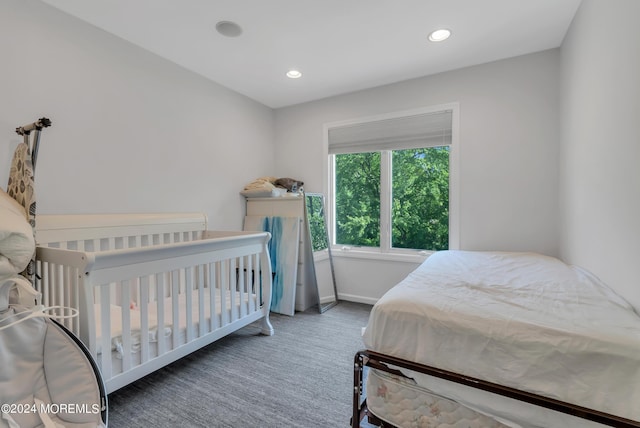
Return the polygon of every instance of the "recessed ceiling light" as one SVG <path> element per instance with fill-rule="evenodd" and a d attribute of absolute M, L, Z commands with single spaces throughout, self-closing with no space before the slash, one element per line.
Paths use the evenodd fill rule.
<path fill-rule="evenodd" d="M 428 37 L 430 41 L 434 42 L 438 42 L 443 41 L 449 38 L 451 34 L 451 31 L 447 29 L 439 29 L 430 33 Z"/>
<path fill-rule="evenodd" d="M 292 79 L 296 79 L 301 77 L 302 75 L 303 74 L 299 71 L 294 69 L 290 70 L 286 73 L 286 76 Z"/>
<path fill-rule="evenodd" d="M 221 21 L 216 24 L 215 28 L 216 28 L 217 32 L 224 36 L 229 37 L 238 37 L 242 32 L 242 28 L 237 24 L 233 22 L 229 21 Z"/>

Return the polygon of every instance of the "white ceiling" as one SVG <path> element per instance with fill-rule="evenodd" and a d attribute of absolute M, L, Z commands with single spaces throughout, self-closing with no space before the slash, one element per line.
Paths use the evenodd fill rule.
<path fill-rule="evenodd" d="M 273 108 L 286 106 L 500 59 L 559 47 L 581 0 L 42 0 L 49 4 L 184 67 Z M 242 35 L 235 38 L 224 37 L 215 31 L 216 22 L 234 21 L 244 29 Z M 441 27 L 450 28 L 454 35 L 448 40 L 437 45 L 427 41 L 428 32 Z M 292 67 L 304 73 L 301 79 L 289 79 L 284 75 Z"/>

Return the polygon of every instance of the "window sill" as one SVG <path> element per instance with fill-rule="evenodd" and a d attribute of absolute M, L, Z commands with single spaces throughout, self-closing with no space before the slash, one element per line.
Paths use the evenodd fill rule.
<path fill-rule="evenodd" d="M 348 247 L 333 247 L 331 251 L 334 258 L 350 258 L 372 260 L 376 260 L 393 261 L 409 263 L 422 263 L 427 257 L 433 253 L 432 251 L 408 252 L 384 252 L 374 249 L 367 249 Z"/>

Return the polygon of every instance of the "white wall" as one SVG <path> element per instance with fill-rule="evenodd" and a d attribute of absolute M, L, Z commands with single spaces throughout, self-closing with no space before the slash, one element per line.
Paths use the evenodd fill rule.
<path fill-rule="evenodd" d="M 45 116 L 52 120 L 53 126 L 43 131 L 36 174 L 36 189 L 38 196 L 38 213 L 136 212 L 205 211 L 213 228 L 241 229 L 245 200 L 238 194 L 245 184 L 262 175 L 273 175 L 274 151 L 274 114 L 273 110 L 37 1 L 31 0 L 5 0 L 0 3 L 0 139 L 0 186 L 5 189 L 12 152 L 21 138 L 14 132 L 15 128 Z"/>
<path fill-rule="evenodd" d="M 561 49 L 562 127 L 561 173 L 560 177 L 562 225 L 561 256 L 567 261 L 587 268 L 625 297 L 640 311 L 640 36 L 640 2 L 636 0 L 584 0 L 575 17 Z"/>
<path fill-rule="evenodd" d="M 559 132 L 559 49 L 547 51 L 412 80 L 276 110 L 277 159 L 276 168 L 279 173 L 304 180 L 307 191 L 323 191 L 323 123 L 454 102 L 458 102 L 460 107 L 460 241 L 462 249 L 485 250 L 530 250 L 556 256 L 558 252 L 558 193 L 557 189 Z M 385 263 L 340 258 L 336 264 L 338 288 L 341 294 L 361 297 L 365 300 L 377 298 L 415 265 L 397 265 L 393 270 Z"/>
<path fill-rule="evenodd" d="M 640 120 L 640 28 L 634 21 L 640 14 L 640 2 L 633 0 L 584 0 L 561 49 L 523 56 L 317 101 L 274 111 L 35 0 L 3 0 L 0 5 L 0 186 L 5 189 L 11 155 L 20 138 L 13 129 L 45 115 L 55 124 L 43 132 L 36 179 L 40 213 L 176 211 L 205 211 L 213 228 L 240 229 L 244 203 L 238 192 L 244 184 L 261 175 L 290 176 L 304 180 L 308 191 L 323 191 L 322 127 L 324 123 L 451 102 L 460 104 L 460 231 L 461 249 L 532 250 L 561 257 L 591 270 L 640 308 L 640 262 L 640 197 Z M 342 258 L 336 264 L 341 295 L 373 300 L 409 271 L 414 264 Z M 607 37 L 597 38 L 606 27 Z"/>

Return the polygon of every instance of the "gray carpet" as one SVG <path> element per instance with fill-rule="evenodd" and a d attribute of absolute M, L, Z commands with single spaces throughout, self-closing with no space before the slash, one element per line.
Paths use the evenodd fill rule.
<path fill-rule="evenodd" d="M 258 324 L 253 324 L 109 395 L 109 427 L 278 427 L 348 427 L 351 414 L 353 359 L 355 352 L 363 347 L 360 334 L 368 319 L 371 306 L 341 301 L 337 306 L 321 315 L 314 311 L 298 312 L 294 317 L 272 314 L 271 319 L 276 334 L 270 337 L 259 335 Z"/>

